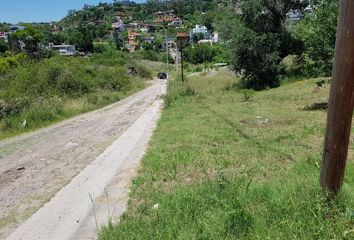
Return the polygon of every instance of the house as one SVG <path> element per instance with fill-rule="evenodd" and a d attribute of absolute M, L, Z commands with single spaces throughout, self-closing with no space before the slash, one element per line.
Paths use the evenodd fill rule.
<path fill-rule="evenodd" d="M 218 43 L 220 40 L 219 33 L 218 32 L 214 32 L 213 35 L 212 39 L 214 43 Z"/>
<path fill-rule="evenodd" d="M 313 16 L 315 14 L 314 10 L 311 6 L 307 6 L 303 11 L 305 15 L 309 15 Z"/>
<path fill-rule="evenodd" d="M 65 56 L 71 56 L 75 55 L 76 52 L 75 45 L 63 45 L 65 44 L 59 45 L 54 45 L 50 44 L 50 48 L 55 51 L 59 53 L 60 55 Z"/>
<path fill-rule="evenodd" d="M 177 32 L 176 37 L 177 41 L 181 43 L 184 42 L 188 42 L 190 38 L 189 34 L 187 33 L 189 32 Z"/>
<path fill-rule="evenodd" d="M 155 42 L 155 37 L 147 37 L 143 39 L 143 42 L 146 43 L 150 43 L 150 44 Z"/>
<path fill-rule="evenodd" d="M 208 44 L 213 45 L 213 40 L 211 39 L 201 39 L 203 40 L 199 40 L 198 43 L 199 45 L 204 44 Z"/>
<path fill-rule="evenodd" d="M 169 26 L 179 27 L 183 25 L 183 22 L 181 18 L 175 16 L 175 12 L 174 10 L 170 10 L 165 12 L 160 11 L 155 13 L 155 18 L 153 22 L 156 24 L 168 23 Z"/>
<path fill-rule="evenodd" d="M 8 33 L 6 32 L 0 32 L 0 39 L 4 39 L 5 41 L 6 43 L 8 38 Z"/>
<path fill-rule="evenodd" d="M 190 31 L 191 41 L 193 38 L 193 36 L 197 35 L 202 34 L 204 39 L 210 39 L 212 38 L 210 33 L 207 28 L 203 25 L 196 25 L 195 28 L 194 28 Z"/>
<path fill-rule="evenodd" d="M 162 47 L 164 49 L 166 49 L 166 47 L 169 49 L 177 48 L 175 47 L 177 46 L 175 41 L 173 40 L 175 39 L 167 39 L 167 41 L 164 41 Z"/>
<path fill-rule="evenodd" d="M 149 30 L 149 26 L 146 24 L 142 24 L 144 25 L 141 25 L 139 30 L 142 32 L 148 32 Z"/>
<path fill-rule="evenodd" d="M 171 21 L 165 21 L 170 23 L 168 24 L 169 26 L 180 27 L 183 25 L 183 22 L 181 18 L 169 18 L 171 19 L 167 19 Z"/>
<path fill-rule="evenodd" d="M 208 39 L 203 39 L 198 41 L 198 44 L 208 44 L 212 45 L 219 42 L 220 41 L 219 34 L 218 32 L 214 32 L 212 35 L 212 37 Z"/>
<path fill-rule="evenodd" d="M 117 20 L 118 21 L 112 23 L 112 25 L 111 25 L 113 30 L 117 31 L 121 31 L 120 32 L 125 30 L 124 24 L 122 20 L 121 19 Z"/>
<path fill-rule="evenodd" d="M 128 46 L 129 52 L 134 52 L 138 44 L 137 44 L 136 40 L 139 35 L 140 37 L 140 34 L 136 32 L 129 30 L 128 31 Z"/>
<path fill-rule="evenodd" d="M 26 28 L 23 26 L 17 25 L 13 25 L 9 27 L 9 31 L 12 33 L 14 33 L 19 30 L 23 30 Z"/>
<path fill-rule="evenodd" d="M 140 34 L 136 32 L 129 30 L 128 33 L 128 40 L 131 41 L 135 41 L 138 36 L 140 36 Z"/>
<path fill-rule="evenodd" d="M 298 9 L 294 10 L 290 10 L 287 14 L 286 13 L 287 17 L 288 20 L 293 22 L 300 21 L 304 16 L 300 10 Z"/>

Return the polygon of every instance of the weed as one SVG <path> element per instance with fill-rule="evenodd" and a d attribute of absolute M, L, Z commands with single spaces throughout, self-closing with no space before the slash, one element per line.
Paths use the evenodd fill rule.
<path fill-rule="evenodd" d="M 325 111 L 304 111 L 298 106 L 307 106 L 314 102 L 320 102 L 328 97 L 328 88 L 317 94 L 310 94 L 316 79 L 290 83 L 275 89 L 257 92 L 257 101 L 250 101 L 245 105 L 239 100 L 244 98 L 243 93 L 236 91 L 222 91 L 229 84 L 235 81 L 235 76 L 220 69 L 217 76 L 195 77 L 191 78 L 188 83 L 198 93 L 193 97 L 179 95 L 185 86 L 177 81 L 172 81 L 170 94 L 175 97 L 170 107 L 163 110 L 162 116 L 149 148 L 145 156 L 138 176 L 133 182 L 131 197 L 131 204 L 118 225 L 109 226 L 100 232 L 99 239 L 103 240 L 118 239 L 340 239 L 344 234 L 347 239 L 354 239 L 352 211 L 346 209 L 354 209 L 353 178 L 346 177 L 343 190 L 337 201 L 329 204 L 318 183 L 319 171 L 326 117 Z M 273 120 L 266 124 L 256 124 L 257 116 L 266 117 Z M 346 175 L 351 176 L 354 172 L 353 162 L 348 161 Z M 349 159 L 354 157 L 354 148 L 350 148 Z M 201 101 L 197 101 L 198 96 L 203 96 Z M 215 102 L 220 97 L 222 104 Z M 152 209 L 158 203 L 160 208 Z"/>
<path fill-rule="evenodd" d="M 182 96 L 192 96 L 196 95 L 196 93 L 195 88 L 189 85 L 187 85 L 180 94 Z"/>
<path fill-rule="evenodd" d="M 242 89 L 241 91 L 243 98 L 244 102 L 248 102 L 252 100 L 253 100 L 255 93 L 256 92 L 252 89 Z"/>
<path fill-rule="evenodd" d="M 165 94 L 161 96 L 165 104 L 166 109 L 167 108 L 171 106 L 172 100 L 172 96 L 169 94 Z"/>
<path fill-rule="evenodd" d="M 152 79 L 153 76 L 151 71 L 146 67 L 144 65 L 138 64 L 137 63 L 136 67 L 138 74 L 141 78 L 150 79 Z"/>
<path fill-rule="evenodd" d="M 72 57 L 74 58 L 65 58 L 58 56 L 38 61 L 18 63 L 0 74 L 1 81 L 0 86 L 0 126 L 1 132 L 0 139 L 22 132 L 34 129 L 71 116 L 98 108 L 116 101 L 127 95 L 140 89 L 145 86 L 141 79 L 151 78 L 152 74 L 148 68 L 143 66 L 139 67 L 140 73 L 140 77 L 134 79 L 134 81 L 128 76 L 126 67 L 127 59 L 124 53 L 112 52 L 105 52 L 101 54 L 95 54 L 90 58 Z M 154 69 L 153 63 L 148 64 Z M 24 121 L 26 121 L 25 127 L 22 127 Z"/>

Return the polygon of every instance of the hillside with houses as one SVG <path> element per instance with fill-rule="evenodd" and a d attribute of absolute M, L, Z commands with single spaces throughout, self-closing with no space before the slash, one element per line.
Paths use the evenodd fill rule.
<path fill-rule="evenodd" d="M 354 71 L 354 2 L 349 0 L 149 0 L 139 3 L 128 0 L 114 0 L 96 5 L 85 4 L 82 8 L 69 10 L 66 16 L 56 22 L 0 23 L 0 239 L 106 240 L 131 239 L 354 239 L 353 145 Z"/>
<path fill-rule="evenodd" d="M 139 51 L 143 57 L 156 60 L 162 58 L 160 53 L 168 52 L 172 62 L 176 62 L 176 54 L 178 42 L 176 37 L 178 32 L 188 32 L 189 43 L 196 46 L 204 45 L 215 46 L 222 46 L 223 40 L 219 31 L 223 28 L 218 21 L 221 10 L 228 7 L 228 2 L 212 0 L 208 1 L 202 0 L 195 1 L 149 1 L 143 4 L 138 4 L 132 1 L 115 1 L 111 3 L 101 3 L 96 6 L 86 5 L 80 10 L 69 10 L 67 16 L 58 22 L 46 23 L 22 23 L 15 25 L 3 23 L 0 27 L 0 50 L 2 54 L 9 50 L 14 53 L 25 52 L 36 55 L 47 55 L 53 52 L 66 56 L 79 55 L 83 56 L 94 52 L 100 52 L 111 48 L 132 53 Z M 313 8 L 307 4 L 302 7 L 290 10 L 286 15 L 290 22 L 298 22 L 307 15 L 313 14 Z M 208 58 L 207 62 L 226 61 L 219 48 L 211 51 L 213 56 Z M 235 13 L 242 14 L 241 6 L 236 3 Z M 200 59 L 196 61 L 191 60 L 194 56 L 186 59 L 194 63 L 201 63 Z"/>

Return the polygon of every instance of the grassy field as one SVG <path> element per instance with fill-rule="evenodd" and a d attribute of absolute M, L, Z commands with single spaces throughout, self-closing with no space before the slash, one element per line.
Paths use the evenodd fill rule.
<path fill-rule="evenodd" d="M 102 230 L 99 235 L 100 240 L 128 239 L 354 239 L 354 194 L 352 190 L 354 185 L 353 144 L 351 144 L 349 160 L 344 187 L 341 195 L 336 202 L 329 201 L 319 188 L 319 177 L 326 113 L 322 110 L 310 109 L 313 104 L 328 101 L 328 87 L 316 88 L 317 78 L 286 84 L 278 88 L 255 93 L 249 101 L 245 101 L 245 94 L 231 88 L 236 80 L 227 72 L 221 71 L 210 76 L 195 77 L 183 86 L 175 82 L 171 86 L 168 102 L 137 177 L 133 182 L 129 211 L 124 214 L 119 225 L 111 225 Z"/>
<path fill-rule="evenodd" d="M 67 58 L 58 56 L 38 61 L 28 61 L 14 68 L 10 68 L 0 73 L 0 140 L 24 132 L 33 130 L 75 115 L 97 109 L 117 101 L 142 89 L 147 86 L 147 80 L 151 79 L 164 64 L 142 60 L 137 61 L 129 57 L 126 53 L 112 52 L 105 52 L 100 54 L 94 54 L 90 58 L 74 57 Z M 131 65 L 136 68 L 138 75 L 133 77 L 128 75 L 128 69 Z"/>

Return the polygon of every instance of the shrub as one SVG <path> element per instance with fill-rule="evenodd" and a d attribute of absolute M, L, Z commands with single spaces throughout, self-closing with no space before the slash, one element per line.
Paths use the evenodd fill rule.
<path fill-rule="evenodd" d="M 153 78 L 153 74 L 152 73 L 148 68 L 143 65 L 139 64 L 136 65 L 136 69 L 138 73 L 138 75 L 142 78 L 147 79 L 151 79 Z"/>
<path fill-rule="evenodd" d="M 163 102 L 164 100 L 165 106 L 166 108 L 170 107 L 172 102 L 172 98 L 171 94 L 165 94 L 162 96 Z"/>
<path fill-rule="evenodd" d="M 12 55 L 8 56 L 4 58 L 0 58 L 0 74 L 5 72 L 6 70 L 17 67 L 18 66 L 25 63 L 29 60 L 28 56 L 22 53 L 14 55 Z"/>
<path fill-rule="evenodd" d="M 100 87 L 107 90 L 111 90 L 118 91 L 127 86 L 130 85 L 130 80 L 126 72 L 123 68 L 117 68 L 109 67 L 102 70 L 101 70 L 99 75 L 97 76 L 100 80 Z"/>
<path fill-rule="evenodd" d="M 293 33 L 296 38 L 304 42 L 305 50 L 302 56 L 302 60 L 304 61 L 304 65 L 302 69 L 303 74 L 313 76 L 329 76 L 331 73 L 334 60 L 334 53 L 338 18 L 339 4 L 339 0 L 326 0 L 317 8 L 315 16 L 309 16 L 296 25 Z"/>
<path fill-rule="evenodd" d="M 194 87 L 188 85 L 188 86 L 184 88 L 181 94 L 183 96 L 192 96 L 196 95 L 196 91 Z"/>
<path fill-rule="evenodd" d="M 96 53 L 100 53 L 112 51 L 116 50 L 116 46 L 112 43 L 108 43 L 107 42 L 103 43 L 94 43 L 94 50 Z"/>
<path fill-rule="evenodd" d="M 243 96 L 243 100 L 246 102 L 251 101 L 253 98 L 255 94 L 255 91 L 252 89 L 242 89 L 241 92 Z"/>
<path fill-rule="evenodd" d="M 108 66 L 119 66 L 123 65 L 128 61 L 128 57 L 126 53 L 122 52 L 114 51 L 106 51 L 102 53 L 96 53 L 91 56 L 90 61 L 93 64 L 98 64 Z"/>
<path fill-rule="evenodd" d="M 280 71 L 279 65 L 282 59 L 290 54 L 295 54 L 302 51 L 302 43 L 291 36 L 284 24 L 284 20 L 288 11 L 293 7 L 292 1 L 275 0 L 269 1 L 253 0 L 255 1 L 240 0 L 243 12 L 242 19 L 233 12 L 225 18 L 224 34 L 226 38 L 227 47 L 231 50 L 229 55 L 231 68 L 234 72 L 240 73 L 244 76 L 242 80 L 242 87 L 260 90 L 270 87 L 278 87 Z"/>
<path fill-rule="evenodd" d="M 65 95 L 78 96 L 88 93 L 92 90 L 91 87 L 92 89 L 91 83 L 88 78 L 84 78 L 84 76 L 76 76 L 71 72 L 67 70 L 63 72 L 59 75 L 58 81 L 57 88 L 61 94 Z"/>

